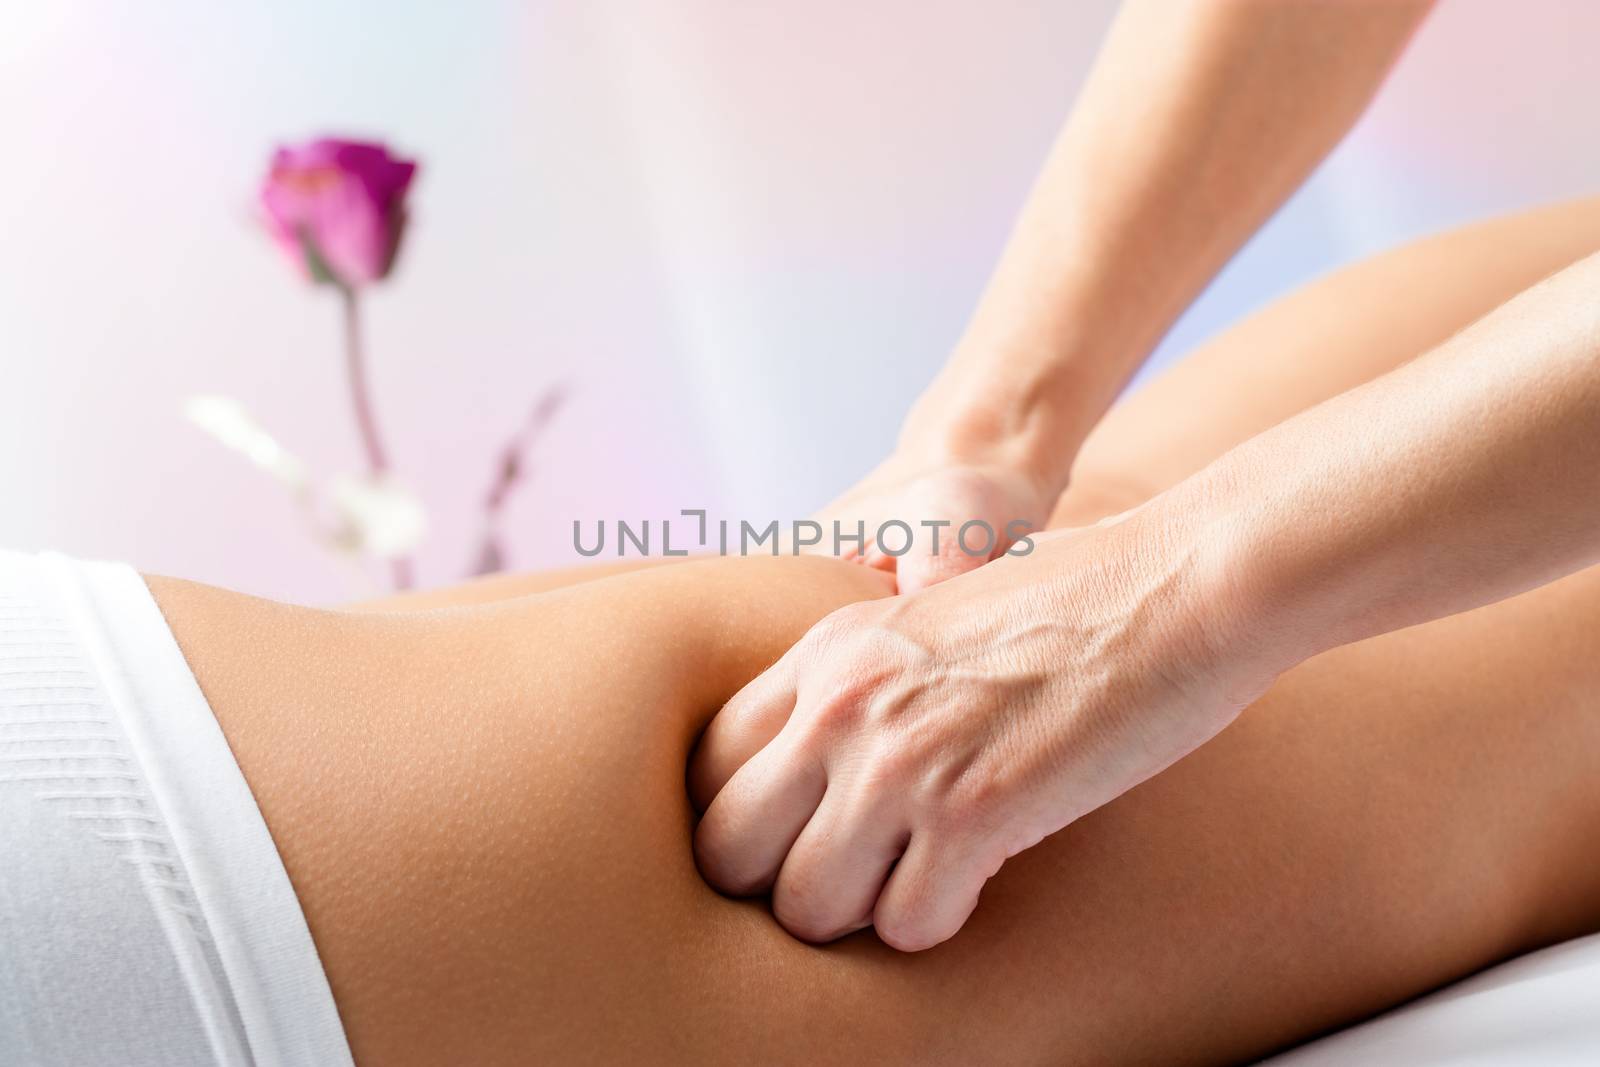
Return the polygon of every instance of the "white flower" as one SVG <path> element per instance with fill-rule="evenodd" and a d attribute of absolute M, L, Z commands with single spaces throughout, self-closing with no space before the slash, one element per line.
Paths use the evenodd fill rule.
<path fill-rule="evenodd" d="M 339 540 L 352 550 L 382 558 L 397 558 L 411 553 L 420 543 L 426 531 L 426 515 L 424 507 L 416 495 L 390 478 L 344 477 L 336 478 L 331 487 L 331 501 L 340 521 Z"/>
<path fill-rule="evenodd" d="M 335 478 L 321 498 L 302 461 L 280 445 L 237 400 L 226 396 L 204 395 L 188 399 L 184 414 L 206 433 L 288 488 L 318 540 L 341 555 L 392 559 L 405 556 L 416 548 L 426 532 L 426 511 L 417 496 L 388 477 L 346 476 Z"/>
<path fill-rule="evenodd" d="M 279 444 L 249 413 L 236 399 L 219 395 L 200 395 L 189 398 L 185 405 L 185 414 L 192 422 L 226 447 L 243 455 L 253 464 L 296 491 L 306 491 L 307 479 L 303 463 Z"/>

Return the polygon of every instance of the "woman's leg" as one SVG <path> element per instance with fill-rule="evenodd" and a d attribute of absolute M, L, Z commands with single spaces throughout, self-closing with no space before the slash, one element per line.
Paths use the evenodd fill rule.
<path fill-rule="evenodd" d="M 1338 651 L 1299 669 L 1203 751 L 1009 864 L 960 938 L 922 957 L 897 957 L 863 936 L 823 951 L 790 942 L 760 910 L 711 895 L 690 863 L 681 761 L 704 715 L 832 605 L 880 591 L 860 568 L 756 561 L 707 564 L 588 584 L 500 609 L 367 619 L 272 606 L 178 583 L 152 582 L 261 800 L 317 937 L 358 1056 L 373 1062 L 781 1056 L 1199 1061 L 1248 1055 L 1378 1009 L 1506 954 L 1594 927 L 1597 873 L 1587 842 L 1596 830 L 1595 579 L 1586 574 L 1496 607 Z M 1073 522 L 1129 504 L 1275 417 L 1229 393 L 1191 391 L 1175 415 L 1142 393 L 1108 420 L 1079 473 Z M 1353 380 L 1302 388 L 1264 360 L 1294 334 L 1257 340 L 1243 327 L 1211 350 L 1227 385 L 1268 381 L 1283 415 L 1387 366 L 1344 363 Z M 1406 305 L 1447 334 L 1456 324 L 1414 293 Z M 1340 296 L 1344 317 L 1385 316 Z M 1539 273 L 1577 256 L 1562 244 Z"/>
<path fill-rule="evenodd" d="M 370 1063 L 821 1060 L 1206 1063 L 1254 1055 L 1383 1008 L 1510 954 L 1600 926 L 1600 873 L 1591 844 L 1600 828 L 1600 667 L 1591 652 L 1600 620 L 1600 576 L 1588 573 L 1495 607 L 1347 648 L 1295 670 L 1215 741 L 1157 778 L 1008 863 L 959 937 L 927 954 L 898 955 L 864 933 L 822 950 L 790 940 L 757 903 L 726 901 L 707 888 L 693 867 L 683 762 L 699 728 L 721 702 L 833 606 L 886 591 L 873 571 L 827 559 L 710 561 L 601 580 L 493 607 L 386 616 L 303 611 L 164 579 L 151 583 L 255 791 L 315 935 L 358 1060 Z"/>

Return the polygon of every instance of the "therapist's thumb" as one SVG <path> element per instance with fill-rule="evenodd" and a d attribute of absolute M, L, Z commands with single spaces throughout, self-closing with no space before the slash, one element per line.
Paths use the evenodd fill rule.
<path fill-rule="evenodd" d="M 896 578 L 896 588 L 899 593 L 913 593 L 974 570 L 988 560 L 988 555 L 967 553 L 947 528 L 935 546 L 931 537 L 920 538 L 899 556 L 889 556 L 876 544 L 867 554 L 865 561 L 868 565 L 894 571 Z"/>

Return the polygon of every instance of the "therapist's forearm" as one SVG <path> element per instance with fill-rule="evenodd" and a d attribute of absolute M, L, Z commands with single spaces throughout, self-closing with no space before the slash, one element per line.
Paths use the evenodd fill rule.
<path fill-rule="evenodd" d="M 907 435 L 938 438 L 955 451 L 994 447 L 1056 488 L 1064 485 L 1076 448 L 1166 330 L 1226 261 L 1301 182 L 1358 117 L 1429 5 L 1418 0 L 1322 4 L 1264 0 L 1132 0 L 1118 17 L 1072 115 L 1015 226 L 1011 240 L 953 359 L 908 419 Z"/>
<path fill-rule="evenodd" d="M 1327 648 L 1497 601 L 1600 561 L 1600 280 L 1600 255 L 1555 275 L 1424 357 L 1256 436 L 1154 501 L 1157 514 L 1198 526 L 1208 578 L 1206 599 L 1224 637 L 1222 654 L 1256 662 L 1271 675 Z"/>

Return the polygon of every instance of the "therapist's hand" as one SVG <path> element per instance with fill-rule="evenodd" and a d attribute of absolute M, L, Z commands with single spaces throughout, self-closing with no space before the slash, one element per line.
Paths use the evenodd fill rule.
<path fill-rule="evenodd" d="M 859 550 L 853 547 L 841 554 L 895 574 L 898 592 L 911 593 L 972 570 L 1005 554 L 1020 538 L 1042 530 L 1059 494 L 1059 488 L 1019 467 L 984 458 L 960 458 L 898 450 L 855 486 L 814 516 L 825 526 L 825 542 L 832 537 L 832 521 L 848 534 L 863 526 L 867 538 Z M 887 529 L 882 545 L 873 536 L 885 522 L 903 522 L 914 539 L 897 556 L 886 552 L 903 548 L 901 528 Z M 964 530 L 966 523 L 982 523 Z"/>
<path fill-rule="evenodd" d="M 694 837 L 696 860 L 709 883 L 734 896 L 771 891 L 775 917 L 794 936 L 819 943 L 871 924 L 886 943 L 903 950 L 926 949 L 954 935 L 967 920 L 987 879 L 1009 858 L 1164 768 L 1220 731 L 1271 679 L 1222 654 L 1230 630 L 1224 586 L 1203 573 L 1206 551 L 1139 510 L 1097 526 L 1040 537 L 1031 555 L 1007 558 L 919 593 L 852 605 L 823 619 L 774 666 L 735 696 L 708 728 L 690 765 L 690 791 L 705 814 Z"/>

